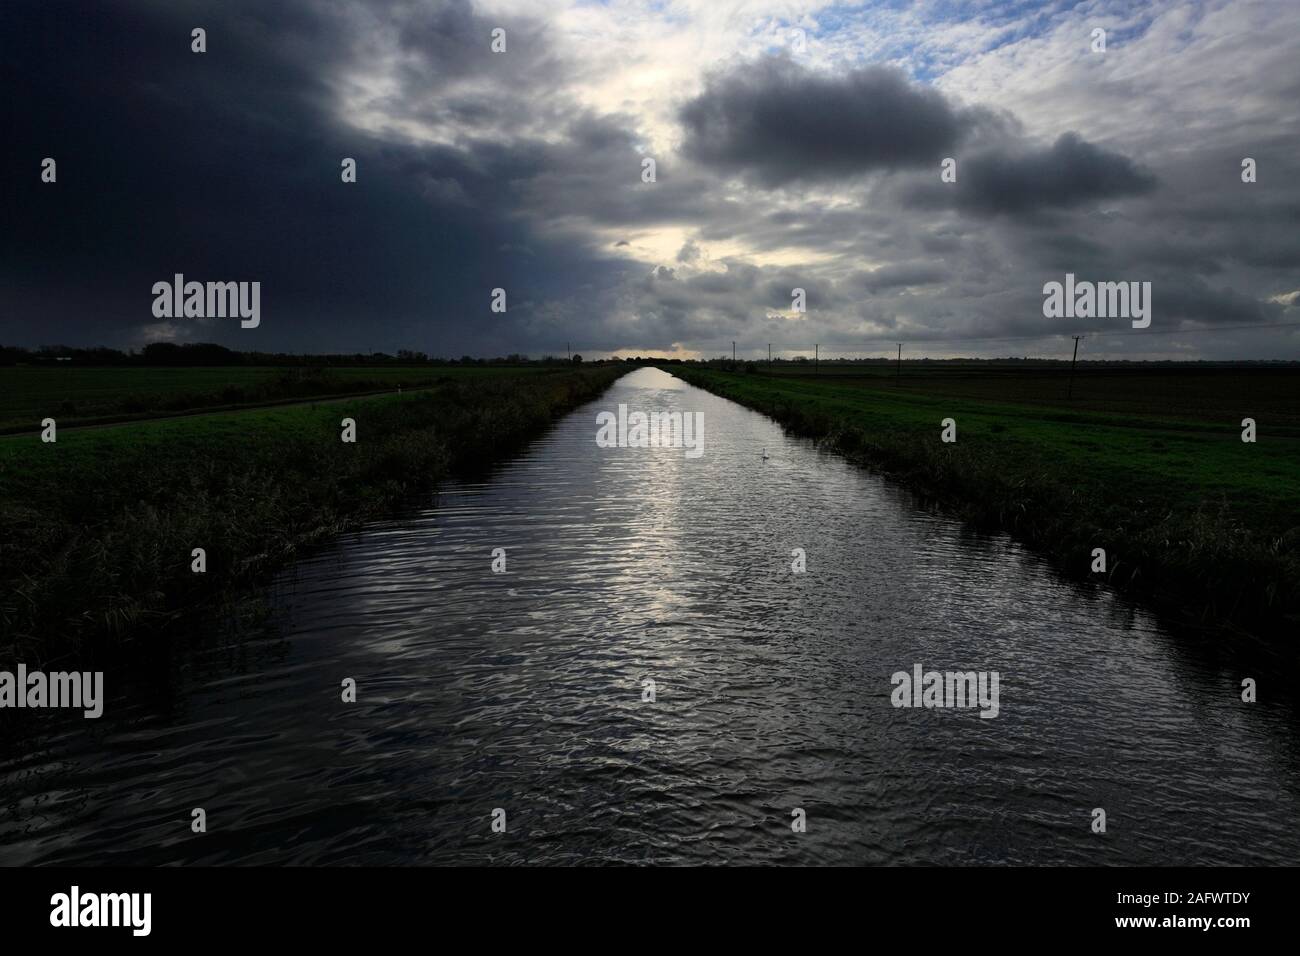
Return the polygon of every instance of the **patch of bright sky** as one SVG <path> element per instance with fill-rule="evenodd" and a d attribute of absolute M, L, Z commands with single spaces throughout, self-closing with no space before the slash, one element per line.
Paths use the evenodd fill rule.
<path fill-rule="evenodd" d="M 599 243 L 613 255 L 644 263 L 662 263 L 687 272 L 726 271 L 725 259 L 739 259 L 756 266 L 783 266 L 794 262 L 808 265 L 833 263 L 838 257 L 838 253 L 830 250 L 795 244 L 754 250 L 742 239 L 713 240 L 708 242 L 696 241 L 702 257 L 689 264 L 678 263 L 677 255 L 694 236 L 694 228 L 662 226 L 632 232 L 622 229 L 602 229 L 597 231 Z"/>

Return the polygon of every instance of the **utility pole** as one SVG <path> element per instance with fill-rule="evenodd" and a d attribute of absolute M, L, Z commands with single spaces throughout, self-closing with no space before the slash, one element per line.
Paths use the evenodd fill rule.
<path fill-rule="evenodd" d="M 1068 391 L 1067 400 L 1072 400 L 1072 390 L 1075 367 L 1077 359 L 1078 344 L 1080 339 L 1085 336 L 1080 335 L 1073 336 L 1074 342 L 1074 346 Z"/>
<path fill-rule="evenodd" d="M 772 368 L 771 343 L 768 343 L 769 361 L 769 372 L 771 372 Z"/>
<path fill-rule="evenodd" d="M 819 345 L 813 345 L 813 371 L 816 372 L 818 363 L 821 362 L 821 353 L 822 347 Z"/>
<path fill-rule="evenodd" d="M 898 358 L 896 379 L 896 383 L 901 381 L 901 347 L 902 343 L 898 343 Z"/>
<path fill-rule="evenodd" d="M 572 361 L 572 356 L 570 342 L 566 341 L 566 351 L 570 364 Z"/>
<path fill-rule="evenodd" d="M 736 359 L 736 344 L 733 339 L 733 366 L 735 365 Z"/>

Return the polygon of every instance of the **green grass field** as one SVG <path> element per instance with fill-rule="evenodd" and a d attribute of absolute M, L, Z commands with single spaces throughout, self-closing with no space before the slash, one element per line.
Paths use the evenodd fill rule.
<path fill-rule="evenodd" d="M 1297 422 L 1298 372 L 1249 371 L 1211 375 L 1098 371 L 1076 379 L 1076 402 L 1065 401 L 1061 377 L 926 373 L 905 366 L 901 383 L 883 374 L 752 374 L 672 367 L 685 380 L 773 416 L 797 433 L 820 438 L 851 457 L 890 472 L 975 519 L 1011 531 L 1052 554 L 1069 574 L 1088 575 L 1094 546 L 1108 551 L 1108 580 L 1199 611 L 1202 616 L 1268 628 L 1293 627 L 1300 608 L 1300 426 Z M 1253 444 L 1241 441 L 1241 418 L 1254 417 L 1259 435 Z M 957 442 L 942 443 L 940 422 L 949 417 L 957 423 Z"/>
<path fill-rule="evenodd" d="M 1300 366 L 1284 366 L 1252 368 L 1144 365 L 1079 365 L 1071 393 L 1068 365 L 1060 363 L 1049 365 L 945 362 L 941 363 L 905 362 L 901 372 L 894 366 L 822 364 L 814 374 L 810 363 L 775 364 L 772 377 L 831 382 L 892 394 L 934 398 L 959 398 L 1052 408 L 1068 411 L 1164 420 L 1215 423 L 1249 416 L 1285 428 L 1300 428 Z M 757 373 L 770 374 L 763 363 L 754 363 Z"/>
<path fill-rule="evenodd" d="M 52 417 L 62 425 L 151 417 L 193 410 L 394 389 L 399 385 L 411 388 L 427 386 L 442 381 L 479 380 L 541 373 L 544 367 L 477 366 L 457 367 L 371 367 L 291 368 L 229 366 L 185 368 L 90 367 L 0 367 L 0 431 L 35 430 L 42 419 Z"/>
<path fill-rule="evenodd" d="M 429 486 L 452 472 L 502 458 L 549 427 L 553 417 L 599 394 L 624 368 L 441 370 L 438 384 L 427 390 L 309 404 L 215 413 L 60 432 L 56 443 L 43 443 L 35 433 L 0 437 L 0 664 L 19 658 L 33 666 L 56 655 L 108 653 L 201 606 L 229 585 L 252 579 L 306 547 L 393 505 L 415 488 Z M 345 417 L 356 419 L 356 444 L 340 441 L 340 422 Z M 191 551 L 206 549 L 206 573 L 191 572 Z"/>

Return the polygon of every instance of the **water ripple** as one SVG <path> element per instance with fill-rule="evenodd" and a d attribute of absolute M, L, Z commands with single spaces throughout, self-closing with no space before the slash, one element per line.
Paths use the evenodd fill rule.
<path fill-rule="evenodd" d="M 168 689 L 123 684 L 97 727 L 53 719 L 0 766 L 0 861 L 28 863 L 696 863 L 1039 864 L 1296 863 L 1296 659 L 1212 635 L 1176 634 L 1104 589 L 1069 584 L 1006 537 L 978 535 L 877 478 L 786 435 L 765 418 L 648 368 L 630 374 L 484 480 L 451 485 L 410 513 L 374 524 L 286 570 L 273 585 L 274 619 L 239 647 L 194 660 Z M 1001 715 L 891 707 L 890 674 L 917 664 L 939 670 L 998 670 Z M 598 449 L 595 413 L 628 406 L 704 413 L 706 452 L 694 460 L 673 449 Z M 1250 707 L 1238 699 L 1240 677 L 1257 676 L 1269 691 Z M 205 807 L 209 832 L 190 833 L 190 810 Z M 1107 809 L 1108 833 L 1090 832 L 1092 808 Z M 342 678 L 357 680 L 358 702 L 340 703 Z M 507 549 L 507 573 L 491 573 L 492 549 Z M 507 833 L 490 832 L 495 807 L 507 810 Z M 807 811 L 807 833 L 791 832 L 792 809 Z M 806 550 L 807 573 L 791 573 L 794 548 Z M 655 681 L 655 702 L 642 702 L 643 681 Z"/>

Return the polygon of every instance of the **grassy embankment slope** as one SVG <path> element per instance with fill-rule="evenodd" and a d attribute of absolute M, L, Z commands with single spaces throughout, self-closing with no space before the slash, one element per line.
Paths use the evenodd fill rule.
<path fill-rule="evenodd" d="M 138 649 L 160 625 L 199 606 L 229 585 L 251 578 L 292 557 L 295 552 L 391 506 L 414 488 L 431 485 L 450 473 L 501 458 L 546 428 L 555 416 L 599 395 L 625 369 L 596 367 L 580 370 L 437 369 L 438 384 L 429 390 L 313 404 L 210 414 L 59 433 L 57 443 L 42 443 L 37 432 L 0 438 L 0 665 L 18 658 L 32 666 L 80 651 L 84 658 L 105 658 L 130 637 Z M 356 419 L 356 444 L 340 441 L 343 417 Z M 191 572 L 191 550 L 206 549 L 207 572 Z"/>
<path fill-rule="evenodd" d="M 1107 580 L 1196 617 L 1294 637 L 1300 611 L 1300 371 L 1278 369 L 1207 373 L 1092 369 L 1078 376 L 1073 401 L 1066 401 L 1064 371 L 1005 374 L 990 370 L 906 368 L 896 381 L 892 369 L 762 372 L 748 374 L 674 366 L 670 370 L 687 381 L 774 417 L 794 433 L 819 439 L 855 461 L 883 470 L 986 527 L 1002 528 L 1051 555 L 1068 574 L 1089 577 L 1094 547 L 1107 550 Z M 957 442 L 942 443 L 940 421 L 951 416 L 957 423 Z M 1241 441 L 1241 420 L 1249 416 L 1257 421 L 1257 443 Z"/>

